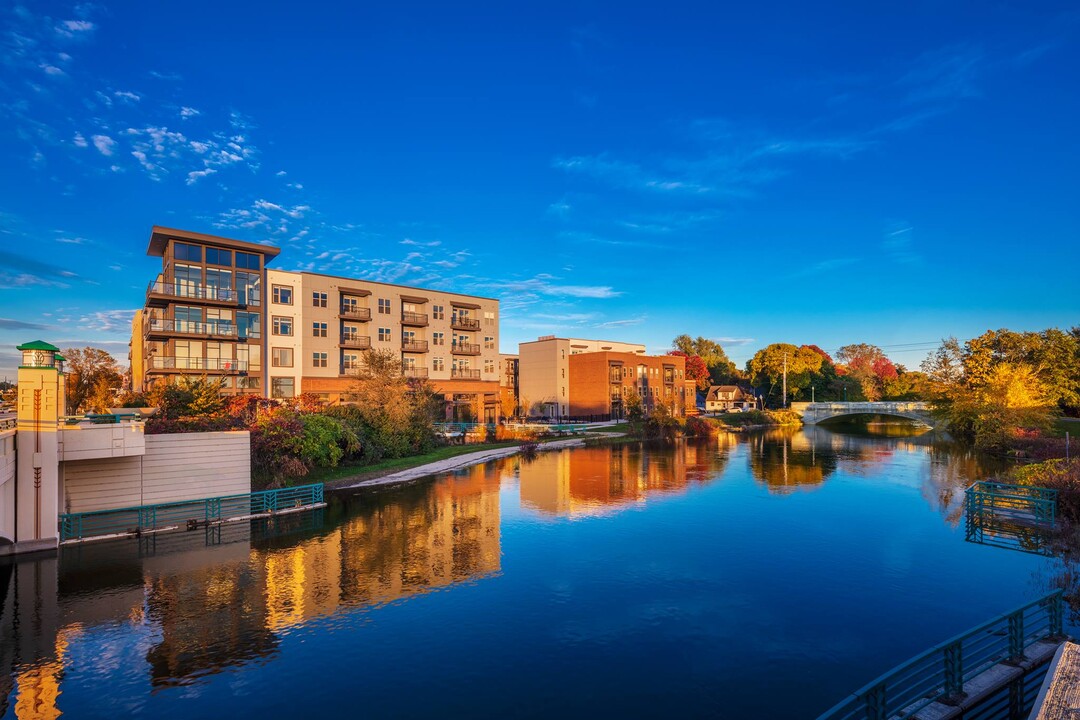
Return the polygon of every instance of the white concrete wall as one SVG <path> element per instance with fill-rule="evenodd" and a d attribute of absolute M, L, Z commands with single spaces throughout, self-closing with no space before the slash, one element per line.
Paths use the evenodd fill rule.
<path fill-rule="evenodd" d="M 147 436 L 147 447 L 143 462 L 143 492 L 144 504 L 150 504 L 246 493 L 251 491 L 250 437 L 247 431 L 153 435 Z"/>
<path fill-rule="evenodd" d="M 246 493 L 250 492 L 250 441 L 248 431 L 147 435 L 145 453 L 141 456 L 69 461 L 62 463 L 62 512 L 82 512 Z"/>
<path fill-rule="evenodd" d="M 16 467 L 15 442 L 16 430 L 12 429 L 0 431 L 0 536 L 8 540 L 14 540 L 15 507 L 15 471 Z"/>
<path fill-rule="evenodd" d="M 104 424 L 100 425 L 84 424 L 76 426 L 67 426 L 60 429 L 59 451 L 61 461 L 82 460 L 101 458 L 113 458 L 142 455 L 145 451 L 144 426 L 140 423 L 125 422 L 118 424 Z"/>

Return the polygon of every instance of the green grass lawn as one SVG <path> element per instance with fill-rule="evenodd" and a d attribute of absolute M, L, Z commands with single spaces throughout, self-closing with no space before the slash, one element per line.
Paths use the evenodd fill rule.
<path fill-rule="evenodd" d="M 315 483 L 320 482 L 334 484 L 344 480 L 357 481 L 372 479 L 396 472 L 474 452 L 519 445 L 519 441 L 503 441 L 503 442 L 445 446 L 426 454 L 401 458 L 390 459 L 370 465 L 343 465 L 333 468 L 315 468 L 303 479 L 303 483 Z"/>

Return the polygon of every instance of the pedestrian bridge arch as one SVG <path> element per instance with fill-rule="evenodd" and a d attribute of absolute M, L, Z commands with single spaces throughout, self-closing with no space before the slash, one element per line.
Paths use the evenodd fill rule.
<path fill-rule="evenodd" d="M 802 417 L 804 424 L 813 425 L 827 420 L 856 415 L 877 415 L 897 417 L 915 421 L 936 428 L 936 421 L 927 403 L 915 401 L 884 401 L 882 402 L 830 402 L 792 403 L 791 409 Z"/>

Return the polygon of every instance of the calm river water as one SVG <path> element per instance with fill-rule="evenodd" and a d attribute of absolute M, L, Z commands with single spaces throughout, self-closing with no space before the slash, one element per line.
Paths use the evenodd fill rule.
<path fill-rule="evenodd" d="M 965 485 L 993 470 L 972 455 L 933 442 L 931 436 L 867 436 L 813 429 L 759 433 L 646 449 L 637 444 L 553 452 L 528 462 L 515 457 L 399 489 L 359 495 L 319 512 L 256 525 L 65 549 L 58 558 L 0 566 L 0 715 L 5 718 L 192 718 L 708 716 L 738 718 L 811 718 L 889 667 L 956 633 L 1048 592 L 1056 566 L 1044 556 L 965 542 L 960 504 Z"/>

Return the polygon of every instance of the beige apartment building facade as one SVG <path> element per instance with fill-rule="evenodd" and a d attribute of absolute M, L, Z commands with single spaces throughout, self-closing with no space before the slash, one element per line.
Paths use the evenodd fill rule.
<path fill-rule="evenodd" d="M 329 402 L 348 402 L 366 350 L 391 350 L 400 355 L 405 376 L 429 380 L 446 401 L 446 419 L 494 422 L 500 417 L 499 332 L 499 301 L 489 298 L 314 273 L 270 270 L 267 275 L 267 317 L 270 397 L 287 398 L 310 392 Z"/>
<path fill-rule="evenodd" d="M 538 416 L 556 419 L 567 418 L 571 416 L 570 373 L 570 358 L 578 354 L 598 352 L 626 353 L 641 356 L 647 355 L 643 344 L 573 338 L 559 338 L 551 335 L 541 337 L 536 340 L 519 344 L 518 363 L 518 386 L 519 400 L 525 414 L 534 417 Z"/>

